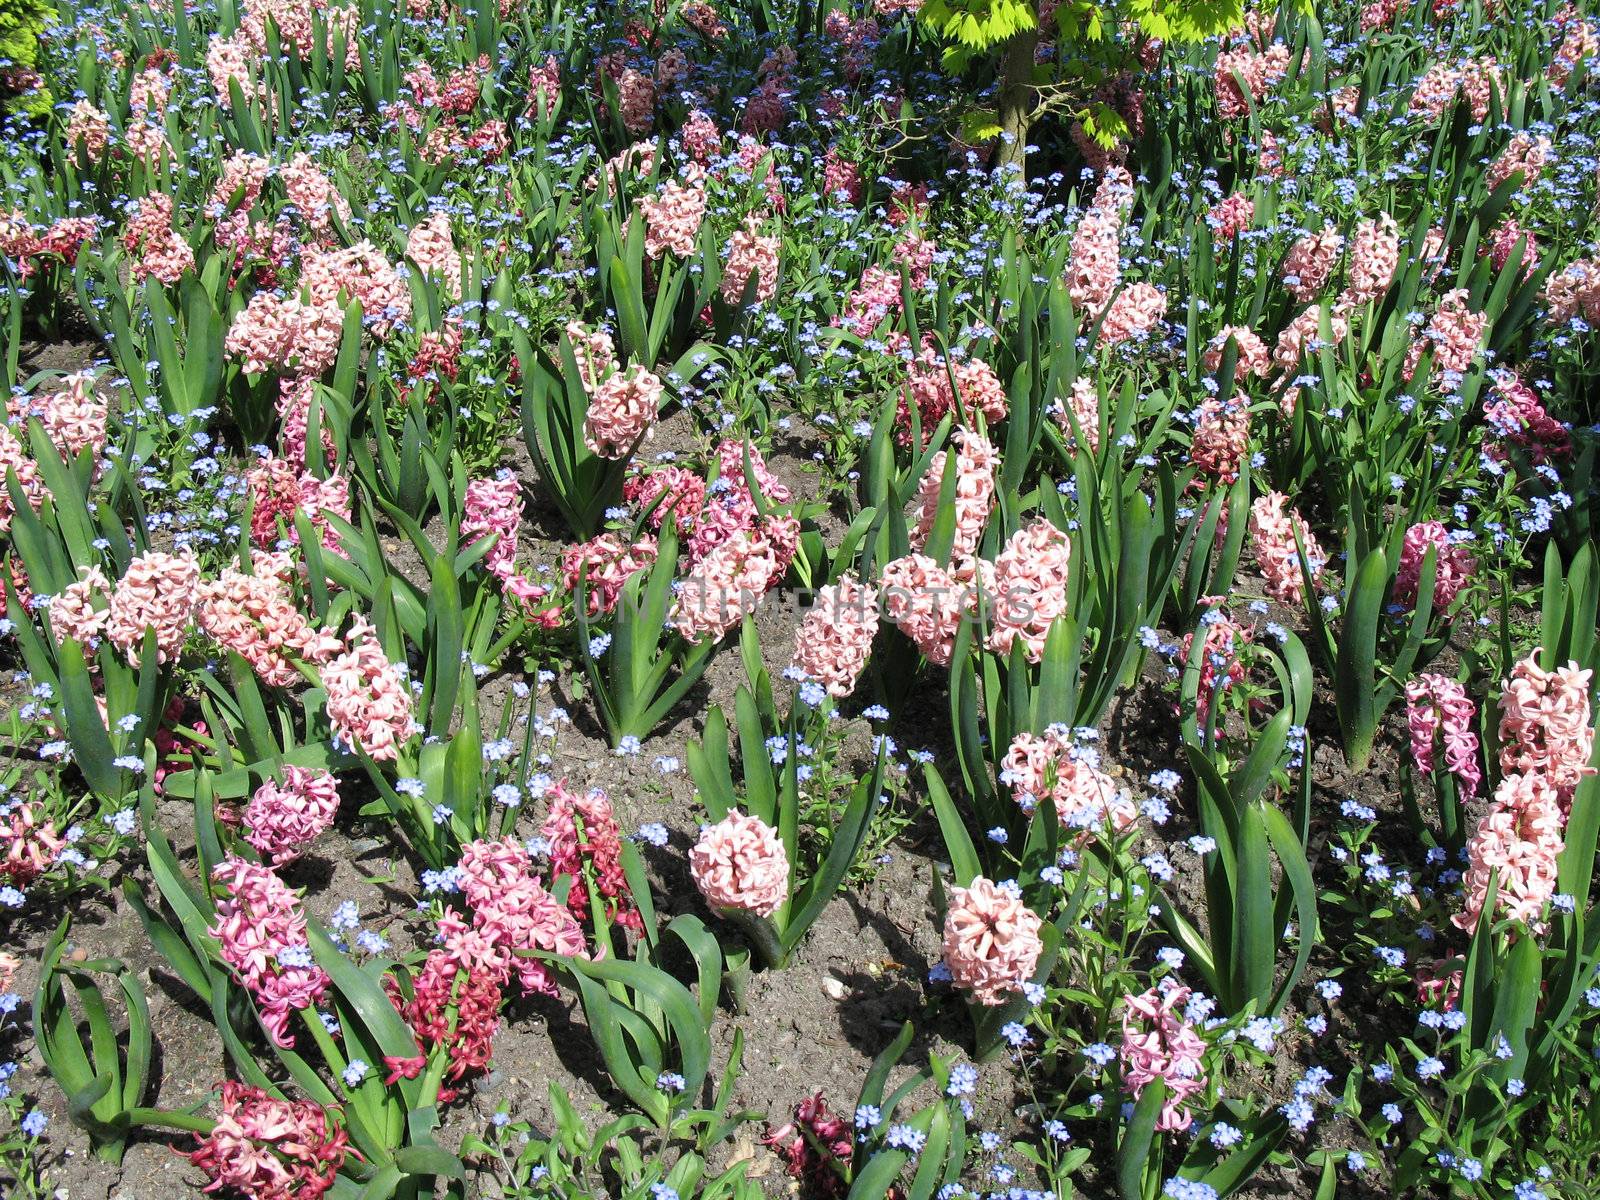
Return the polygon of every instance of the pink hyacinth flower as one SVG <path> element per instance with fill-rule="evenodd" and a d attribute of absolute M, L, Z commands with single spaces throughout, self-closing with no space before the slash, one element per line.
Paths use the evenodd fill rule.
<path fill-rule="evenodd" d="M 1190 999 L 1190 989 L 1163 981 L 1165 987 L 1159 985 L 1138 996 L 1126 996 L 1122 1024 L 1123 1038 L 1119 1056 L 1123 1066 L 1123 1084 L 1136 1100 L 1150 1083 L 1160 1080 L 1166 1085 L 1166 1098 L 1155 1127 L 1163 1132 L 1187 1130 L 1194 1118 L 1185 1103 L 1207 1087 L 1203 1058 L 1207 1046 L 1194 1025 L 1181 1011 Z"/>
<path fill-rule="evenodd" d="M 307 845 L 331 826 L 340 804 L 336 781 L 330 772 L 286 765 L 282 785 L 270 779 L 254 793 L 243 814 L 247 842 L 274 866 L 280 866 L 298 857 Z"/>
<path fill-rule="evenodd" d="M 690 853 L 690 873 L 701 894 L 712 907 L 743 911 L 766 917 L 776 912 L 788 899 L 790 869 L 785 846 L 774 829 L 756 817 L 733 808 L 718 824 L 706 827 Z"/>
<path fill-rule="evenodd" d="M 943 929 L 942 957 L 955 985 L 969 991 L 976 1002 L 986 1006 L 1000 1006 L 1031 981 L 1044 946 L 1039 935 L 1043 920 L 1024 904 L 1016 892 L 980 876 L 967 887 L 952 887 Z"/>

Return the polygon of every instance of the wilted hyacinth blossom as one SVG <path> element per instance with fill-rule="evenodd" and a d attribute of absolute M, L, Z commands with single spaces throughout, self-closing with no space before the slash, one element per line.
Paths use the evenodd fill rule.
<path fill-rule="evenodd" d="M 23 801 L 14 803 L 0 818 L 0 880 L 13 887 L 22 888 L 49 869 L 66 845 L 52 822 L 38 803 Z"/>
<path fill-rule="evenodd" d="M 832 1197 L 844 1195 L 845 1185 L 837 1166 L 848 1161 L 855 1147 L 850 1123 L 845 1117 L 831 1111 L 820 1091 L 802 1099 L 795 1107 L 792 1120 L 774 1129 L 769 1125 L 769 1131 L 761 1144 L 772 1147 L 785 1164 L 785 1170 L 792 1178 L 802 1180 L 809 1194 Z"/>

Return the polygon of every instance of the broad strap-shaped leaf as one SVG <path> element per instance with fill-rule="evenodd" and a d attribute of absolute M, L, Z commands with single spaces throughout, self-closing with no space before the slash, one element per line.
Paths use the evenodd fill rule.
<path fill-rule="evenodd" d="M 1229 793 L 1237 813 L 1242 813 L 1247 806 L 1262 796 L 1272 779 L 1272 774 L 1282 760 L 1291 723 L 1291 714 L 1286 710 L 1279 710 L 1260 731 L 1242 768 L 1229 781 Z"/>
<path fill-rule="evenodd" d="M 1132 1116 L 1123 1132 L 1117 1153 L 1117 1189 L 1120 1200 L 1144 1200 L 1143 1182 L 1147 1168 L 1152 1166 L 1160 1173 L 1159 1159 L 1151 1156 L 1156 1134 L 1156 1123 L 1166 1099 L 1166 1085 L 1161 1079 L 1154 1079 L 1146 1085 L 1135 1103 Z"/>
<path fill-rule="evenodd" d="M 727 724 L 720 707 L 713 707 L 707 716 L 701 740 L 689 742 L 687 753 L 689 768 L 701 801 L 713 822 L 719 822 L 738 801 L 731 776 Z"/>
<path fill-rule="evenodd" d="M 1499 1038 L 1503 1037 L 1510 1048 L 1510 1055 L 1502 1060 L 1497 1053 L 1493 1073 L 1500 1082 L 1521 1077 L 1528 1058 L 1530 1040 L 1535 1032 L 1542 987 L 1540 946 L 1532 936 L 1522 936 L 1511 941 L 1496 968 L 1494 979 L 1494 1004 L 1488 1027 L 1488 1043 L 1478 1048 L 1494 1052 Z"/>
<path fill-rule="evenodd" d="M 75 762 L 92 789 L 106 800 L 117 801 L 125 794 L 122 772 L 113 762 L 115 756 L 110 737 L 96 701 L 93 685 L 81 645 L 69 637 L 61 643 L 57 651 L 58 680 L 67 735 L 73 749 Z"/>
<path fill-rule="evenodd" d="M 777 787 L 774 780 L 771 753 L 767 745 L 768 729 L 764 724 L 754 697 L 748 688 L 741 685 L 735 697 L 736 720 L 739 733 L 739 752 L 743 767 L 743 783 L 745 807 L 748 813 L 772 826 L 777 822 Z M 793 747 L 786 747 L 786 752 L 792 755 Z M 794 846 L 786 846 L 793 853 Z"/>
<path fill-rule="evenodd" d="M 1263 803 L 1261 811 L 1267 834 L 1293 899 L 1298 929 L 1298 947 L 1294 963 L 1279 984 L 1266 1011 L 1268 1015 L 1277 1014 L 1288 1000 L 1295 985 L 1303 975 L 1320 934 L 1317 912 L 1317 891 L 1303 844 L 1285 815 L 1275 807 Z"/>
<path fill-rule="evenodd" d="M 708 1030 L 713 1026 L 720 992 L 724 961 L 720 944 L 715 936 L 696 915 L 687 913 L 674 917 L 665 930 L 682 943 L 696 964 L 699 991 L 698 1002 L 703 1025 Z"/>
<path fill-rule="evenodd" d="M 1237 851 L 1238 866 L 1233 906 L 1233 968 L 1230 978 L 1229 1007 L 1237 1011 L 1253 1000 L 1260 1008 L 1269 1001 L 1280 930 L 1275 929 L 1270 847 L 1263 815 L 1266 805 L 1258 800 L 1250 803 L 1240 814 L 1240 836 Z"/>
<path fill-rule="evenodd" d="M 1346 613 L 1340 632 L 1334 679 L 1336 704 L 1348 762 L 1353 770 L 1364 769 L 1370 757 L 1378 718 L 1375 661 L 1383 606 L 1390 576 L 1387 558 L 1381 547 L 1373 548 L 1360 564 L 1349 588 Z"/>
<path fill-rule="evenodd" d="M 977 850 L 960 812 L 934 764 L 928 763 L 923 767 L 928 796 L 938 822 L 955 881 L 958 886 L 966 887 L 983 872 Z"/>
<path fill-rule="evenodd" d="M 913 1040 L 915 1032 L 911 1021 L 903 1023 L 896 1037 L 880 1051 L 865 1076 L 857 1101 L 857 1108 L 864 1105 L 876 1107 L 881 1104 L 890 1073 L 904 1055 Z"/>
<path fill-rule="evenodd" d="M 409 1058 L 420 1052 L 412 1033 L 381 986 L 359 968 L 333 943 L 318 921 L 307 918 L 308 938 L 315 961 L 329 976 L 334 986 L 361 1020 L 367 1030 L 386 1056 Z"/>
<path fill-rule="evenodd" d="M 786 958 L 835 895 L 860 853 L 877 810 L 885 758 L 884 752 L 880 751 L 871 774 L 857 783 L 850 801 L 833 832 L 828 854 L 817 873 L 791 896 L 789 912 L 780 936 Z"/>
<path fill-rule="evenodd" d="M 1281 1144 L 1288 1132 L 1287 1121 L 1275 1118 L 1261 1127 L 1257 1127 L 1243 1145 L 1229 1154 L 1200 1177 L 1200 1181 L 1214 1189 L 1219 1197 L 1227 1197 L 1254 1177 Z"/>
<path fill-rule="evenodd" d="M 701 1020 L 697 1003 L 686 987 L 666 973 L 646 964 L 621 960 L 594 961 L 572 958 L 563 960 L 578 976 L 595 980 L 620 982 L 632 990 L 648 995 L 665 1013 L 679 1050 L 679 1066 L 690 1094 L 697 1094 L 709 1071 L 710 1045 L 708 1033 Z"/>

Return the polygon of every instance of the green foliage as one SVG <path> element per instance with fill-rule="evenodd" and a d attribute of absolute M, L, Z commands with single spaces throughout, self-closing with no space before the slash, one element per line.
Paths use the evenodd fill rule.
<path fill-rule="evenodd" d="M 62 112 L 0 155 L 5 235 L 26 251 L 0 286 L 0 379 L 12 396 L 0 535 L 12 692 L 0 789 L 0 900 L 43 940 L 40 909 L 118 880 L 168 991 L 221 1040 L 220 1075 L 323 1106 L 356 1147 L 329 1197 L 750 1200 L 783 1187 L 748 1121 L 785 1125 L 825 1079 L 799 1076 L 747 1113 L 742 1013 L 813 985 L 749 971 L 826 954 L 851 1051 L 877 1056 L 860 1089 L 861 1125 L 828 1071 L 841 1137 L 792 1142 L 833 1195 L 922 1199 L 1010 1186 L 1143 1199 L 1277 1190 L 1294 1195 L 1582 1195 L 1595 1174 L 1598 776 L 1561 796 L 1553 891 L 1510 920 L 1508 873 L 1462 929 L 1464 855 L 1500 779 L 1499 689 L 1515 661 L 1597 666 L 1596 335 L 1549 312 L 1593 236 L 1595 176 L 1569 148 L 1594 142 L 1593 63 L 1555 68 L 1554 11 L 1403 3 L 1389 28 L 1360 33 L 1359 6 L 1274 5 L 1239 39 L 1242 5 L 1221 0 L 1063 0 L 1043 28 L 1026 0 L 930 0 L 913 16 L 829 0 L 714 2 L 725 35 L 701 30 L 707 6 L 435 4 L 436 20 L 389 0 L 356 0 L 349 58 L 338 5 L 314 8 L 309 45 L 269 26 L 240 78 L 215 86 L 206 49 L 240 33 L 241 6 L 110 0 L 39 51 L 52 88 L 106 113 L 107 153 L 64 145 Z M 73 953 L 62 929 L 43 946 L 31 1033 L 66 1116 L 109 1159 L 141 1128 L 204 1134 L 207 1115 L 156 1109 L 166 1004 L 120 961 Z M 279 1049 L 215 935 L 218 856 L 256 857 L 253 797 L 294 765 L 336 775 L 340 811 L 282 870 L 329 986 Z M 801 524 L 741 613 L 740 663 L 678 633 L 676 602 L 742 504 Z M 459 1071 L 437 1030 L 412 1029 L 420 960 L 540 954 L 555 995 L 495 994 L 501 1040 Z M 741 806 L 781 832 L 791 891 L 769 919 L 714 912 L 685 880 L 694 824 Z M 936 969 L 948 890 L 982 875 L 1039 919 L 1039 951 L 982 1005 Z M 402 286 L 334 301 L 317 318 L 325 370 L 303 372 L 303 349 L 244 360 L 228 347 L 251 301 L 301 297 L 313 259 L 366 242 Z M 796 634 L 781 607 L 849 575 L 879 592 L 887 563 L 916 554 L 973 587 L 958 609 Z M 485 942 L 492 915 L 456 875 L 474 841 L 495 841 L 577 930 L 561 955 Z M 590 1053 L 553 1049 L 597 1096 L 591 1112 L 555 1086 L 547 1107 L 457 1147 L 467 1100 L 514 1079 L 541 1018 Z M 614 460 L 588 449 L 593 389 L 568 321 L 662 383 L 654 429 Z M 1410 756 L 1403 693 L 1425 669 L 1458 679 L 1475 708 L 1476 804 L 1446 767 Z M 63 372 L 34 370 L 33 346 L 78 319 L 108 362 L 93 369 L 109 441 L 68 453 L 49 411 Z M 334 735 L 331 661 L 369 626 L 396 744 Z M 171 599 L 184 641 L 162 656 L 123 578 L 137 555 L 193 547 L 207 593 Z M 1038 521 L 1065 543 L 1046 624 L 1008 644 L 998 614 L 1019 577 L 1008 539 Z M 1076 254 L 1098 146 L 1130 171 L 1106 292 Z M 541 825 L 560 776 L 571 790 L 606 782 L 619 839 L 569 857 Z M 39 1135 L 6 1132 L 38 1097 L 26 1063 L 0 1082 L 0 1191 L 42 1196 Z M 1177 990 L 1171 1012 L 1192 1057 L 1162 1085 L 1136 1075 L 1123 1032 Z M 1007 167 L 1051 116 L 1043 186 L 947 161 L 945 135 L 1002 142 Z M 958 553 L 956 431 L 982 433 L 995 453 L 970 556 Z M 212 587 L 280 552 L 282 592 L 224 637 Z M 348 484 L 348 509 L 260 508 L 255 442 L 271 447 L 277 479 Z M 746 222 L 778 246 L 773 297 L 721 293 Z M 1253 501 L 1279 491 L 1297 516 L 1304 600 L 1288 590 Z M 176 279 L 144 270 L 129 205 L 169 195 Z M 1215 37 L 1236 54 L 1280 47 L 1234 117 L 1220 115 Z M 1424 554 L 1415 606 L 1396 596 L 1407 532 L 1435 520 L 1477 564 Z M 722 440 L 771 448 L 772 485 L 746 463 L 746 497 L 698 469 Z M 1343 242 L 1320 288 L 1289 283 L 1290 245 L 1326 223 Z M 1357 226 L 1387 215 L 1398 242 L 1394 275 L 1357 287 Z M 340 200 L 323 228 L 291 200 L 286 182 L 303 151 Z M 1490 175 L 1513 130 L 1552 137 L 1538 182 Z M 1504 367 L 1560 428 L 1547 447 L 1493 406 L 1513 392 Z M 25 66 L 38 43 L 36 3 L 0 13 L 0 53 Z M 214 194 L 236 150 L 279 164 L 251 200 Z M 1473 87 L 1434 115 L 1415 96 L 1423 72 L 1448 60 Z M 159 129 L 128 112 L 131 74 L 170 76 Z M 850 679 L 796 679 L 810 638 L 835 638 Z M 1237 445 L 1206 447 L 1197 408 L 1236 398 Z M 1453 292 L 1454 314 L 1484 321 L 1475 347 L 1453 347 L 1429 322 Z M 441 216 L 457 257 L 423 265 L 409 236 Z M 693 234 L 661 246 L 662 210 L 704 200 Z M 487 534 L 471 482 L 515 475 Z M 650 564 L 617 587 L 609 550 L 650 540 Z M 782 95 L 786 125 L 773 133 L 744 79 Z M 671 481 L 654 513 L 625 485 L 636 471 Z M 690 150 L 691 106 L 716 122 L 721 146 Z M 656 83 L 644 107 L 610 68 L 621 63 Z M 328 860 L 365 913 L 330 908 Z M 640 926 L 606 917 L 621 874 Z M 530 97 L 527 79 L 553 57 L 565 81 Z M 290 639 L 269 681 L 257 634 Z M 1130 339 L 1124 297 L 1161 322 Z M 836 1032 L 807 1009 L 795 1021 L 821 1046 Z M 1446 571 L 1471 578 L 1448 605 L 1433 596 Z M 752 1039 L 751 1076 L 787 1065 Z M 1187 1129 L 1159 1127 L 1177 1090 Z M 304 462 L 288 426 L 305 400 Z M 423 67 L 453 98 L 428 104 Z"/>
<path fill-rule="evenodd" d="M 1032 119 L 1053 108 L 1069 107 L 1089 138 L 1109 150 L 1130 134 L 1124 118 L 1092 94 L 1098 86 L 1136 65 L 1137 42 L 1147 38 L 1177 45 L 1196 43 L 1238 27 L 1244 20 L 1244 0 L 1065 0 L 1054 8 L 1053 29 L 1039 29 L 1034 5 L 1016 0 L 929 0 L 919 12 L 919 22 L 944 46 L 943 63 L 950 70 L 958 73 L 999 54 L 999 111 L 973 108 L 962 114 L 962 135 L 970 141 L 986 141 L 1006 134 L 1022 139 Z M 1033 50 L 1038 41 L 1058 41 L 1071 52 L 1057 52 L 1047 67 L 1036 66 Z M 1020 147 L 1005 147 L 1004 161 L 1020 162 Z M 1036 106 L 1036 91 L 1051 95 Z"/>
<path fill-rule="evenodd" d="M 32 1015 L 40 1053 L 65 1093 L 69 1119 L 88 1132 L 97 1154 L 113 1162 L 120 1162 L 132 1123 L 129 1114 L 141 1104 L 149 1079 L 151 1032 L 146 991 L 136 975 L 116 959 L 92 960 L 62 965 L 69 918 L 64 918 L 47 944 Z M 117 983 L 126 1015 L 126 1050 L 118 1053 L 118 1036 L 100 987 L 94 980 L 97 975 L 109 976 Z M 64 979 L 72 988 L 91 1038 L 85 1043 L 78 1029 L 78 1018 L 68 1004 Z"/>
<path fill-rule="evenodd" d="M 721 708 L 713 708 L 707 717 L 703 739 L 689 744 L 687 760 L 701 800 L 713 822 L 721 821 L 736 807 L 776 829 L 789 859 L 789 897 L 769 919 L 731 910 L 724 914 L 739 923 L 768 967 L 782 967 L 856 867 L 873 834 L 883 802 L 885 755 L 877 751 L 872 766 L 837 804 L 814 808 L 812 779 L 818 779 L 817 746 L 826 744 L 829 723 L 837 717 L 831 701 L 814 708 L 795 698 L 784 716 L 778 715 L 772 683 L 761 662 L 760 642 L 752 620 L 745 618 L 740 645 L 747 679 L 736 692 L 735 721 L 743 787 L 736 792 L 730 768 L 729 723 Z M 826 844 L 825 852 L 809 856 L 802 843 L 802 815 L 810 808 L 828 828 L 813 839 Z"/>
<path fill-rule="evenodd" d="M 943 40 L 953 44 L 953 53 L 968 55 L 989 50 L 1019 33 L 1036 28 L 1037 20 L 1034 6 L 1021 0 L 929 0 L 921 9 L 919 15 L 921 22 Z"/>
<path fill-rule="evenodd" d="M 549 1086 L 549 1101 L 556 1126 L 547 1136 L 524 1121 L 515 1121 L 502 1109 L 483 1136 L 468 1136 L 463 1147 L 496 1182 L 507 1200 L 587 1200 L 601 1194 L 620 1200 L 652 1200 L 666 1194 L 682 1200 L 760 1200 L 764 1194 L 758 1182 L 748 1178 L 747 1162 L 736 1162 L 719 1173 L 711 1172 L 701 1154 L 687 1151 L 670 1164 L 635 1131 L 639 1118 L 631 1114 L 591 1130 L 563 1090 L 553 1082 Z"/>
<path fill-rule="evenodd" d="M 1245 11 L 1242 0 L 1127 0 L 1127 14 L 1148 37 L 1179 43 L 1193 43 L 1224 33 L 1239 26 L 1244 20 Z"/>
<path fill-rule="evenodd" d="M 41 66 L 39 53 L 44 30 L 55 15 L 55 8 L 46 0 L 5 0 L 0 5 L 0 60 L 8 62 L 8 71 L 29 74 L 34 72 Z M 7 96 L 0 85 L 0 107 L 35 118 L 43 117 L 50 109 L 53 100 L 48 84 L 42 81 L 38 89 Z"/>

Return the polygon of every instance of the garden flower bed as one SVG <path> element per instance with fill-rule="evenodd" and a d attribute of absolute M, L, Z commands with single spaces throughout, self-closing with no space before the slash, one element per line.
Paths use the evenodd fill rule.
<path fill-rule="evenodd" d="M 1595 671 L 1600 659 L 1595 355 L 1600 28 L 1584 4 L 1080 4 L 1002 0 L 729 0 L 574 6 L 533 0 L 65 0 L 0 18 L 0 356 L 9 403 L 0 430 L 5 759 L 0 764 L 0 1184 L 16 1197 L 893 1198 L 1585 1196 L 1598 1163 Z"/>

